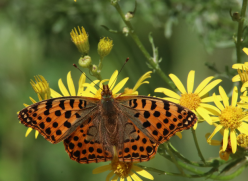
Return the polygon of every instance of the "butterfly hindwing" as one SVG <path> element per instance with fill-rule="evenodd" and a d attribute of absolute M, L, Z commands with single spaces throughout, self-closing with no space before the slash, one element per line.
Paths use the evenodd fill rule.
<path fill-rule="evenodd" d="M 93 122 L 99 122 L 99 118 L 95 115 L 93 115 L 90 117 L 83 123 L 79 126 L 77 128 L 68 138 L 64 140 L 64 144 L 66 151 L 69 155 L 71 159 L 76 161 L 80 163 L 95 163 L 100 162 L 107 161 L 112 159 L 112 154 L 108 151 L 104 149 L 103 145 L 98 138 L 99 138 L 98 132 L 98 128 L 95 126 Z"/>
<path fill-rule="evenodd" d="M 128 135 L 128 136 L 124 138 L 124 142 L 123 147 L 122 149 L 118 151 L 118 157 L 120 161 L 127 162 L 141 162 L 150 160 L 151 157 L 156 153 L 155 148 L 156 150 L 157 143 L 156 143 L 151 140 L 129 119 L 126 125 L 127 128 L 127 126 L 131 128 L 132 128 L 132 130 Z"/>
<path fill-rule="evenodd" d="M 97 104 L 98 99 L 90 98 L 85 99 L 84 97 L 70 96 L 72 97 L 65 97 L 50 99 L 39 102 L 27 107 L 20 111 L 18 116 L 21 121 L 21 123 L 25 125 L 34 129 L 38 130 L 41 135 L 46 139 L 52 143 L 57 143 L 62 140 L 69 136 L 84 120 L 86 116 L 92 114 L 93 111 L 96 110 Z"/>

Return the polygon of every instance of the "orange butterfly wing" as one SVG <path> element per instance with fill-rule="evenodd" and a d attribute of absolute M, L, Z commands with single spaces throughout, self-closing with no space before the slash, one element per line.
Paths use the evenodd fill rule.
<path fill-rule="evenodd" d="M 20 111 L 18 117 L 25 126 L 30 127 L 36 130 L 38 130 L 41 135 L 46 139 L 52 143 L 57 143 L 69 136 L 78 126 L 80 126 L 85 119 L 96 111 L 98 99 L 73 96 L 71 97 L 64 97 L 46 100 L 39 102 L 27 107 Z"/>
<path fill-rule="evenodd" d="M 119 159 L 125 161 L 148 161 L 151 157 L 155 155 L 159 145 L 165 142 L 171 138 L 176 132 L 188 129 L 196 123 L 197 119 L 196 115 L 188 109 L 177 104 L 161 99 L 152 97 L 144 96 L 125 96 L 116 98 L 117 102 L 121 105 L 121 108 L 124 114 L 128 115 L 128 122 L 133 125 L 135 129 L 132 134 L 136 134 L 136 137 L 125 140 L 124 143 L 123 150 L 119 150 L 118 153 Z"/>
<path fill-rule="evenodd" d="M 96 139 L 97 129 L 91 129 L 96 127 L 93 123 L 94 120 L 97 119 L 95 115 L 93 115 L 90 117 L 75 130 L 68 138 L 64 140 L 64 144 L 65 148 L 71 159 L 76 161 L 80 163 L 95 163 L 99 162 L 108 161 L 112 159 L 112 155 L 109 151 L 105 150 L 99 140 Z"/>
<path fill-rule="evenodd" d="M 37 130 L 46 139 L 52 143 L 57 143 L 63 140 L 65 148 L 71 159 L 81 163 L 89 163 L 107 161 L 112 159 L 113 149 L 113 145 L 106 145 L 103 140 L 109 135 L 103 133 L 101 128 L 104 123 L 101 116 L 100 106 L 101 106 L 99 99 L 85 97 L 71 96 L 45 100 L 32 105 L 21 110 L 18 116 L 22 123 L 27 126 Z M 113 105 L 118 107 L 118 121 L 124 122 L 123 127 L 119 136 L 120 140 L 118 144 L 118 148 L 117 153 L 120 161 L 130 162 L 131 161 L 148 161 L 151 157 L 155 155 L 159 145 L 167 140 L 177 132 L 183 130 L 188 129 L 194 125 L 197 119 L 193 112 L 188 109 L 176 104 L 157 98 L 142 96 L 125 96 L 115 98 Z"/>

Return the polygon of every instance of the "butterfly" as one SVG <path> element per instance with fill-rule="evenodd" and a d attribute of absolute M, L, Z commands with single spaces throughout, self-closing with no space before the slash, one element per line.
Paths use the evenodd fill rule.
<path fill-rule="evenodd" d="M 196 115 L 190 110 L 177 104 L 158 98 L 147 96 L 118 96 L 114 98 L 111 91 L 107 85 L 103 85 L 101 95 L 101 99 L 79 96 L 72 96 L 55 98 L 41 101 L 25 108 L 19 112 L 18 118 L 20 119 L 21 123 L 36 130 L 47 140 L 54 144 L 63 141 L 65 149 L 71 159 L 81 163 L 94 163 L 112 160 L 114 156 L 118 157 L 119 161 L 128 162 L 140 162 L 147 161 L 156 154 L 159 145 L 170 139 L 176 132 L 188 129 L 196 123 L 197 119 Z"/>

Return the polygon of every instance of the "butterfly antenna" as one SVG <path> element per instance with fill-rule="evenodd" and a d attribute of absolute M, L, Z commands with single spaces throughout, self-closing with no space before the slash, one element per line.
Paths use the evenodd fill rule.
<path fill-rule="evenodd" d="M 74 64 L 72 65 L 76 68 L 88 78 L 92 83 L 94 83 L 94 85 L 98 87 L 98 88 L 102 90 L 98 85 L 93 82 L 84 72 L 82 72 L 82 70 L 78 68 L 76 64 Z"/>
<path fill-rule="evenodd" d="M 116 78 L 113 82 L 110 87 L 110 89 L 115 82 L 117 80 L 118 76 L 124 67 L 127 62 L 128 62 L 129 58 L 130 57 L 127 57 L 125 62 L 122 66 L 116 77 Z"/>

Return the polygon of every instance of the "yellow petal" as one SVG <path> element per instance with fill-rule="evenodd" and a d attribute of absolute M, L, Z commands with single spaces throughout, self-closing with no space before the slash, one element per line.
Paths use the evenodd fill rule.
<path fill-rule="evenodd" d="M 236 82 L 241 81 L 240 75 L 239 74 L 235 75 L 232 79 L 232 82 Z M 242 69 L 242 68 L 241 67 L 241 69 Z"/>
<path fill-rule="evenodd" d="M 188 94 L 192 93 L 193 91 L 194 83 L 195 71 L 191 70 L 188 75 L 187 82 L 187 88 Z"/>
<path fill-rule="evenodd" d="M 201 107 L 197 107 L 196 110 L 199 115 L 205 120 L 209 123 L 208 124 L 212 125 L 212 120 L 208 114 L 206 113 L 205 109 Z"/>
<path fill-rule="evenodd" d="M 215 93 L 213 93 L 214 101 L 215 105 L 221 110 L 224 110 L 224 107 L 216 97 Z"/>
<path fill-rule="evenodd" d="M 25 137 L 27 137 L 33 129 L 29 127 L 26 132 Z"/>
<path fill-rule="evenodd" d="M 218 117 L 211 117 L 212 121 L 212 122 L 216 122 L 220 121 L 220 118 Z"/>
<path fill-rule="evenodd" d="M 78 91 L 77 96 L 83 95 L 82 94 L 83 90 L 84 92 L 84 88 L 83 84 L 85 83 L 86 79 L 85 73 L 82 73 L 79 79 L 78 86 Z"/>
<path fill-rule="evenodd" d="M 237 149 L 237 141 L 235 129 L 231 129 L 230 133 L 231 145 L 232 149 L 232 153 L 235 153 Z"/>
<path fill-rule="evenodd" d="M 132 181 L 132 178 L 129 176 L 127 176 L 127 179 L 126 177 L 127 181 Z"/>
<path fill-rule="evenodd" d="M 67 75 L 67 85 L 71 96 L 76 96 L 76 95 L 75 87 L 71 76 L 71 71 L 69 71 Z"/>
<path fill-rule="evenodd" d="M 213 96 L 208 96 L 210 97 L 203 98 L 202 97 L 201 102 L 214 102 L 214 100 Z M 220 95 L 216 95 L 216 98 L 220 101 L 222 101 L 222 99 Z"/>
<path fill-rule="evenodd" d="M 219 109 L 212 105 L 208 104 L 200 103 L 199 105 L 204 108 L 211 112 L 212 116 L 213 115 L 219 116 L 221 113 L 221 111 Z"/>
<path fill-rule="evenodd" d="M 248 55 L 248 48 L 244 47 L 242 50 Z"/>
<path fill-rule="evenodd" d="M 151 77 L 151 75 L 150 75 L 152 72 L 153 71 L 149 71 L 147 72 L 143 75 L 142 75 L 133 88 L 133 91 L 135 91 L 139 88 L 137 87 L 141 87 L 139 86 L 145 83 L 150 83 L 147 81 L 143 81 L 146 79 Z"/>
<path fill-rule="evenodd" d="M 27 107 L 30 105 L 23 103 L 24 106 Z M 19 114 L 19 112 L 16 113 Z"/>
<path fill-rule="evenodd" d="M 196 89 L 194 93 L 197 94 L 202 91 L 205 86 L 215 77 L 211 76 L 209 77 L 208 77 L 201 82 Z"/>
<path fill-rule="evenodd" d="M 107 181 L 109 181 L 112 176 L 114 175 L 114 171 L 112 171 L 107 175 L 106 180 Z"/>
<path fill-rule="evenodd" d="M 231 105 L 235 107 L 237 105 L 238 95 L 238 90 L 236 86 L 235 86 L 233 90 L 232 99 Z"/>
<path fill-rule="evenodd" d="M 176 132 L 176 134 L 181 140 L 182 138 L 182 133 L 180 132 Z"/>
<path fill-rule="evenodd" d="M 124 181 L 125 179 L 124 178 L 120 178 L 120 181 Z"/>
<path fill-rule="evenodd" d="M 237 64 L 233 64 L 232 67 L 234 69 L 242 69 L 244 65 L 244 64 L 239 63 Z"/>
<path fill-rule="evenodd" d="M 226 93 L 222 86 L 219 86 L 219 89 L 220 95 L 222 98 L 224 105 L 224 107 L 228 107 L 229 105 L 229 98 Z"/>
<path fill-rule="evenodd" d="M 246 96 L 240 96 L 241 100 L 247 102 L 248 102 L 248 97 Z"/>
<path fill-rule="evenodd" d="M 248 124 L 243 122 L 242 122 L 240 126 L 241 127 L 247 130 L 248 130 Z M 246 135 L 248 133 L 247 131 Z"/>
<path fill-rule="evenodd" d="M 200 92 L 199 92 L 198 96 L 201 97 L 205 95 L 207 93 L 222 81 L 221 79 L 216 79 L 218 80 L 215 80 L 209 84 Z"/>
<path fill-rule="evenodd" d="M 224 130 L 223 141 L 223 145 L 222 150 L 225 151 L 227 147 L 228 142 L 229 128 L 225 128 Z"/>
<path fill-rule="evenodd" d="M 39 133 L 36 129 L 35 134 L 35 139 L 37 139 L 37 138 L 39 134 Z"/>
<path fill-rule="evenodd" d="M 136 171 L 135 172 L 144 177 L 151 180 L 154 180 L 154 178 L 150 173 L 143 169 L 135 165 L 132 165 L 132 169 Z"/>
<path fill-rule="evenodd" d="M 108 85 L 110 89 L 111 91 L 114 86 L 117 79 L 118 72 L 116 69 L 115 71 L 112 75 L 109 81 Z"/>
<path fill-rule="evenodd" d="M 217 146 L 221 145 L 221 141 L 216 140 L 212 140 L 208 143 L 213 146 Z M 208 140 L 208 139 L 211 134 L 209 133 L 208 132 L 205 136 L 205 139 Z"/>
<path fill-rule="evenodd" d="M 42 101 L 42 99 L 39 93 L 37 94 L 38 96 L 39 101 Z"/>
<path fill-rule="evenodd" d="M 62 81 L 62 79 L 59 79 L 58 84 L 60 90 L 64 97 L 65 96 L 70 96 L 69 92 L 67 90 Z"/>
<path fill-rule="evenodd" d="M 248 133 L 248 129 L 243 126 L 243 124 L 244 124 L 248 125 L 245 123 L 241 123 L 241 124 L 237 129 L 242 133 L 247 134 Z"/>
<path fill-rule="evenodd" d="M 54 90 L 50 88 L 51 96 L 52 98 L 63 97 L 63 96 Z"/>
<path fill-rule="evenodd" d="M 115 94 L 119 92 L 124 86 L 128 80 L 130 78 L 128 77 L 125 78 L 118 83 L 114 88 L 112 91 L 113 94 Z"/>
<path fill-rule="evenodd" d="M 31 97 L 28 98 L 32 101 L 33 104 L 37 102 Z"/>
<path fill-rule="evenodd" d="M 156 92 L 161 92 L 168 96 L 176 99 L 180 99 L 181 98 L 180 95 L 179 95 L 173 91 L 169 90 L 171 89 L 163 88 L 157 88 L 153 91 Z"/>
<path fill-rule="evenodd" d="M 246 90 L 248 86 L 248 82 L 246 82 L 242 85 L 241 90 L 241 92 L 247 91 Z"/>
<path fill-rule="evenodd" d="M 97 89 L 93 86 L 95 85 L 93 85 L 90 83 L 91 84 L 87 83 L 83 83 L 85 84 L 82 86 L 87 87 L 85 91 L 86 92 L 93 92 L 91 93 L 96 94 L 97 93 Z"/>
<path fill-rule="evenodd" d="M 141 181 L 143 180 L 139 178 L 136 174 L 131 171 L 130 170 L 130 175 L 134 181 Z"/>
<path fill-rule="evenodd" d="M 209 137 L 207 141 L 209 143 L 211 143 L 211 140 L 214 135 L 221 129 L 222 129 L 223 126 L 222 125 L 218 125 L 214 130 L 213 132 Z"/>
<path fill-rule="evenodd" d="M 94 174 L 98 174 L 106 171 L 111 170 L 111 165 L 103 165 L 105 166 L 101 166 L 96 168 L 91 172 Z"/>
<path fill-rule="evenodd" d="M 168 101 L 173 102 L 177 104 L 181 103 L 180 102 L 178 99 L 170 98 L 164 97 L 166 98 L 161 98 Z"/>
<path fill-rule="evenodd" d="M 248 109 L 248 104 L 246 103 L 237 103 L 238 106 L 242 108 Z"/>
<path fill-rule="evenodd" d="M 182 83 L 178 78 L 178 77 L 173 74 L 169 74 L 169 76 L 172 80 L 176 86 L 182 94 L 186 93 L 186 91 Z"/>

